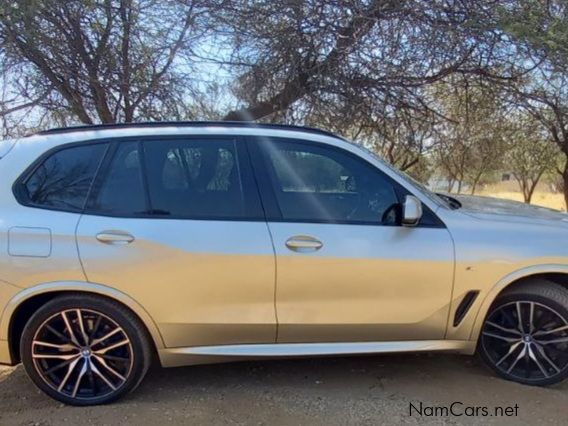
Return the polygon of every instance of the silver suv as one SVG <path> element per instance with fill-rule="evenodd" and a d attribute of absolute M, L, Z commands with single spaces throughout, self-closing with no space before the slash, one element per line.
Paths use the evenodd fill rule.
<path fill-rule="evenodd" d="M 563 380 L 568 374 L 568 214 L 514 203 L 436 195 L 362 148 L 323 131 L 296 127 L 234 123 L 155 123 L 56 129 L 0 145 L 0 362 L 11 365 L 21 362 L 35 384 L 53 398 L 70 404 L 87 405 L 110 402 L 134 389 L 142 380 L 154 354 L 165 367 L 254 358 L 361 354 L 418 351 L 452 351 L 470 355 L 477 351 L 500 376 L 526 384 L 545 385 Z"/>

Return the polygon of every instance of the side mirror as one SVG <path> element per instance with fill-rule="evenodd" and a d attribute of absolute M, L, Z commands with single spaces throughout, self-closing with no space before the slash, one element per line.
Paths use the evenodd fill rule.
<path fill-rule="evenodd" d="M 422 205 L 419 199 L 411 195 L 407 195 L 404 202 L 403 206 L 402 225 L 411 227 L 417 225 L 422 217 L 423 212 L 422 209 Z"/>

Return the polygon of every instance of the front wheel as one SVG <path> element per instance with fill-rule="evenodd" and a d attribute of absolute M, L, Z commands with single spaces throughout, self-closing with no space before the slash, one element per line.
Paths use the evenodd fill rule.
<path fill-rule="evenodd" d="M 25 326 L 20 344 L 21 357 L 25 370 L 37 386 L 51 397 L 66 404 L 83 406 L 108 403 L 117 399 L 132 390 L 139 384 L 146 373 L 151 359 L 151 351 L 146 331 L 138 319 L 128 310 L 118 303 L 92 295 L 69 295 L 56 298 L 47 303 L 36 312 Z"/>
<path fill-rule="evenodd" d="M 506 379 L 529 385 L 550 385 L 561 381 L 568 377 L 568 291 L 561 286 L 544 280 L 534 280 L 520 285 L 501 295 L 491 308 L 483 326 L 479 343 L 479 352 L 489 366 Z"/>

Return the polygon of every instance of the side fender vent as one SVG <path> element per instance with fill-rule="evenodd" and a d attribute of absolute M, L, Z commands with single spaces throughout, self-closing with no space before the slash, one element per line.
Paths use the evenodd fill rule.
<path fill-rule="evenodd" d="M 479 290 L 471 290 L 466 293 L 456 310 L 454 319 L 453 324 L 454 327 L 457 327 L 461 322 L 477 298 L 479 294 Z"/>

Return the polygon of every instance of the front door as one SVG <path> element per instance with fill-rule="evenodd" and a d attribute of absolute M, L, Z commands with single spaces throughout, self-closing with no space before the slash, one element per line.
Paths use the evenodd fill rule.
<path fill-rule="evenodd" d="M 278 323 L 278 342 L 313 342 L 425 340 L 444 338 L 449 310 L 453 277 L 453 245 L 448 231 L 432 212 L 427 211 L 422 223 L 412 228 L 400 226 L 400 201 L 406 191 L 371 164 L 341 148 L 309 142 L 264 138 L 255 142 L 255 164 L 260 181 L 264 183 L 262 190 L 277 258 L 277 287 L 276 300 Z"/>
<path fill-rule="evenodd" d="M 274 343 L 276 336 L 276 323 L 274 305 L 275 261 L 272 244 L 244 145 L 233 138 L 188 137 L 166 139 L 162 138 L 114 141 L 111 148 L 112 159 L 103 164 L 86 209 L 77 229 L 77 238 L 80 255 L 88 280 L 115 288 L 130 296 L 146 309 L 157 324 L 167 347 L 179 347 L 239 343 Z"/>

